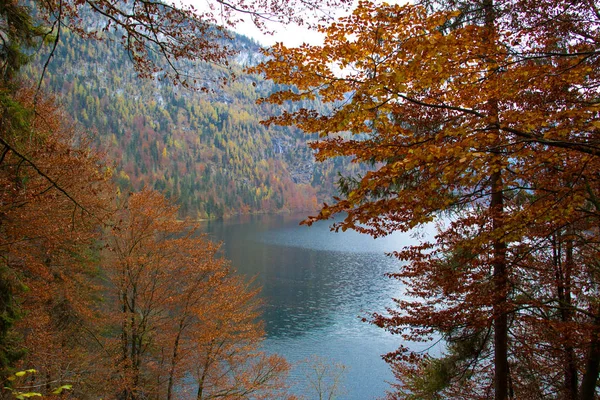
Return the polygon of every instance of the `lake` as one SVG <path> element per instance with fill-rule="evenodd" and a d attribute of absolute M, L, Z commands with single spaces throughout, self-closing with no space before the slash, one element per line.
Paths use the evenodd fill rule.
<path fill-rule="evenodd" d="M 389 252 L 416 241 L 411 235 L 398 233 L 378 240 L 353 232 L 336 233 L 329 230 L 331 223 L 321 222 L 309 227 L 298 225 L 303 216 L 271 215 L 267 216 L 245 216 L 224 221 L 207 221 L 204 226 L 211 239 L 223 242 L 224 253 L 238 271 L 249 276 L 255 276 L 262 289 L 262 296 L 265 301 L 264 318 L 267 336 L 264 344 L 266 351 L 280 354 L 294 365 L 291 375 L 295 393 L 305 395 L 307 399 L 317 398 L 316 391 L 309 388 L 309 382 L 314 380 L 314 369 L 306 360 L 317 356 L 335 371 L 340 371 L 333 365 L 342 363 L 345 367 L 342 377 L 339 399 L 362 400 L 383 397 L 394 376 L 380 355 L 398 348 L 401 339 L 359 319 L 371 312 L 384 312 L 386 306 L 392 306 L 391 298 L 399 296 L 402 288 L 399 282 L 386 278 L 384 274 L 398 269 L 399 261 L 386 256 L 384 252 Z"/>

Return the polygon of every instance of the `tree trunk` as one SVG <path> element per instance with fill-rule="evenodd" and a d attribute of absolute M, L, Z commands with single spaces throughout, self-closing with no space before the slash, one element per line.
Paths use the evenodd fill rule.
<path fill-rule="evenodd" d="M 493 287 L 494 291 L 493 298 L 494 356 L 494 363 L 495 373 L 494 378 L 495 400 L 508 400 L 509 390 L 508 339 L 508 314 L 506 309 L 508 292 L 508 274 L 506 260 L 507 244 L 504 239 L 498 238 L 499 232 L 502 232 L 504 221 L 504 202 L 503 187 L 501 153 L 495 148 L 503 143 L 499 127 L 499 107 L 497 99 L 492 96 L 487 102 L 489 109 L 490 127 L 497 137 L 496 143 L 490 150 L 495 158 L 492 164 L 492 172 L 490 178 L 491 193 L 490 210 L 494 235 L 492 246 Z M 487 29 L 487 42 L 493 48 L 495 37 L 495 22 L 496 16 L 493 0 L 483 0 L 482 4 L 484 12 L 484 24 Z M 492 74 L 496 73 L 497 67 L 495 60 L 491 57 L 487 60 L 489 64 L 488 71 Z"/>
<path fill-rule="evenodd" d="M 590 343 L 587 355 L 586 365 L 581 386 L 580 395 L 580 400 L 594 400 L 595 396 L 598 377 L 600 370 L 600 316 L 598 316 L 598 309 L 594 310 L 596 315 L 592 332 L 591 333 Z"/>
<path fill-rule="evenodd" d="M 131 339 L 130 359 L 132 379 L 131 398 L 135 399 L 139 384 L 139 349 L 140 337 L 137 329 L 136 310 L 136 299 L 137 295 L 135 286 L 134 284 L 131 299 L 130 319 Z"/>
<path fill-rule="evenodd" d="M 495 239 L 493 243 L 493 273 L 494 295 L 493 305 L 494 329 L 494 359 L 495 375 L 494 379 L 495 395 L 495 400 L 504 400 L 508 398 L 508 377 L 509 373 L 508 358 L 508 317 L 506 308 L 508 288 L 508 278 L 506 262 L 506 254 L 507 246 L 503 239 Z M 491 182 L 492 190 L 490 207 L 492 214 L 492 223 L 494 232 L 498 232 L 502 227 L 503 202 L 504 204 L 502 189 L 502 179 L 500 171 L 492 173 Z"/>
<path fill-rule="evenodd" d="M 173 384 L 174 384 L 174 377 L 178 354 L 178 348 L 182 331 L 183 329 L 184 320 L 182 319 L 179 323 L 179 328 L 175 339 L 171 361 L 171 365 L 169 373 L 167 392 L 167 396 L 166 400 L 171 400 Z"/>
<path fill-rule="evenodd" d="M 561 246 L 562 242 L 559 234 L 554 244 L 555 252 L 554 256 L 555 262 L 557 285 L 557 292 L 560 310 L 561 323 L 565 324 L 571 322 L 572 318 L 571 299 L 571 272 L 573 264 L 573 244 L 571 236 L 566 238 L 566 246 L 564 268 L 562 264 Z M 574 349 L 572 345 L 573 341 L 569 332 L 565 331 L 562 336 L 564 356 L 564 380 L 563 395 L 566 400 L 575 400 L 578 396 L 578 380 L 576 360 Z"/>
<path fill-rule="evenodd" d="M 197 393 L 197 400 L 202 400 L 203 398 L 203 393 L 205 381 L 207 373 L 209 366 L 209 360 L 208 356 L 207 356 L 202 373 L 202 374 L 199 380 L 199 387 Z"/>
<path fill-rule="evenodd" d="M 213 353 L 214 340 L 211 340 L 208 346 L 201 376 L 199 380 L 199 387 L 197 393 L 197 400 L 203 400 L 203 394 L 205 383 L 208 373 L 210 367 L 212 363 L 211 357 Z"/>
<path fill-rule="evenodd" d="M 125 289 L 122 289 L 123 291 L 121 298 L 122 304 L 122 316 L 121 347 L 121 368 L 122 372 L 123 386 L 120 393 L 117 397 L 124 400 L 130 399 L 131 395 L 129 386 L 128 377 L 129 364 L 128 355 L 129 339 L 127 326 L 128 322 L 127 309 L 127 294 Z"/>

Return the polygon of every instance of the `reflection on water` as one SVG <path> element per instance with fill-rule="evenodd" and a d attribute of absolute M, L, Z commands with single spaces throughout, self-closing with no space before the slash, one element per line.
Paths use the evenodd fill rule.
<path fill-rule="evenodd" d="M 266 303 L 264 315 L 267 334 L 265 346 L 268 351 L 278 352 L 294 364 L 315 355 L 347 366 L 345 399 L 368 399 L 383 396 L 388 385 L 384 382 L 392 379 L 392 374 L 379 356 L 398 347 L 398 339 L 375 327 L 360 321 L 359 317 L 375 311 L 383 312 L 391 303 L 391 298 L 399 294 L 399 283 L 384 277 L 384 273 L 398 269 L 398 261 L 384 255 L 414 241 L 408 234 L 400 234 L 377 240 L 353 232 L 331 233 L 326 223 L 319 223 L 309 227 L 297 225 L 301 218 L 286 216 L 253 216 L 233 221 L 206 222 L 206 231 L 213 240 L 223 241 L 224 252 L 238 271 L 252 277 L 262 286 L 262 296 Z M 301 394 L 306 386 L 306 366 L 293 370 L 292 378 L 298 382 L 297 389 Z"/>

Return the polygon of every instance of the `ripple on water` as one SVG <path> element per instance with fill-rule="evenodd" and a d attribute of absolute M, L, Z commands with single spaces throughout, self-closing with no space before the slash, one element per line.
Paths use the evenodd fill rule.
<path fill-rule="evenodd" d="M 383 396 L 388 386 L 387 381 L 394 378 L 380 356 L 397 348 L 400 343 L 399 338 L 367 323 L 361 322 L 359 318 L 373 312 L 384 312 L 386 306 L 392 306 L 391 298 L 400 296 L 402 288 L 399 282 L 385 277 L 384 273 L 396 271 L 400 266 L 399 260 L 388 257 L 383 253 L 398 250 L 404 245 L 415 243 L 409 234 L 396 234 L 377 240 L 353 232 L 331 233 L 327 224 L 316 224 L 311 227 L 297 226 L 298 220 L 290 221 L 280 217 L 252 219 L 249 223 L 229 226 L 213 224 L 212 229 L 220 234 L 216 239 L 225 241 L 224 250 L 234 267 L 246 275 L 253 276 L 262 287 L 262 296 L 265 300 L 264 317 L 267 334 L 264 346 L 267 351 L 281 354 L 296 366 L 292 372 L 292 380 L 297 381 L 296 392 L 305 393 L 311 368 L 303 361 L 316 355 L 331 363 L 343 363 L 347 368 L 343 384 L 347 391 L 341 398 L 348 400 L 364 400 Z M 308 393 L 307 399 L 315 398 Z"/>

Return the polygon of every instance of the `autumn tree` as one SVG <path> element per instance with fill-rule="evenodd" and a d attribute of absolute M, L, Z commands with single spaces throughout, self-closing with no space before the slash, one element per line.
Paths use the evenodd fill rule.
<path fill-rule="evenodd" d="M 209 241 L 198 232 L 198 227 L 188 221 L 177 221 L 178 209 L 157 192 L 145 190 L 128 197 L 108 238 L 110 253 L 105 262 L 105 268 L 111 281 L 110 295 L 118 309 L 108 314 L 119 336 L 112 349 L 117 361 L 112 380 L 117 398 L 132 399 L 154 396 L 162 398 L 240 398 L 281 395 L 287 367 L 286 361 L 276 356 L 266 356 L 257 350 L 263 333 L 258 317 L 257 291 L 249 288 L 240 277 L 233 275 L 226 260 L 218 257 L 218 245 Z"/>
<path fill-rule="evenodd" d="M 324 204 L 319 215 L 308 219 L 308 223 L 344 212 L 345 218 L 334 229 L 352 229 L 378 237 L 399 230 L 404 231 L 436 221 L 440 230 L 433 240 L 393 253 L 407 264 L 391 275 L 407 286 L 405 296 L 395 300 L 397 308 L 373 316 L 374 323 L 411 341 L 427 341 L 440 334 L 447 346 L 446 354 L 437 360 L 404 347 L 386 356 L 400 381 L 391 397 L 431 397 L 441 394 L 455 398 L 479 398 L 540 397 L 558 393 L 565 398 L 593 398 L 598 377 L 597 306 L 596 244 L 597 237 L 598 105 L 598 10 L 593 2 L 571 3 L 485 0 L 478 2 L 423 2 L 431 8 L 420 5 L 390 6 L 361 1 L 353 14 L 321 29 L 326 36 L 323 45 L 287 48 L 281 43 L 265 52 L 270 59 L 253 70 L 291 88 L 272 94 L 266 101 L 278 104 L 316 98 L 332 105 L 329 113 L 306 108 L 272 117 L 267 124 L 294 125 L 321 138 L 311 144 L 318 160 L 342 156 L 373 165 L 372 173 L 340 179 L 341 196 L 331 205 Z M 562 376 L 562 380 L 535 379 L 544 376 Z M 527 342 L 534 336 L 543 346 Z"/>
<path fill-rule="evenodd" d="M 244 283 L 241 277 L 237 277 L 228 284 L 222 285 L 213 294 L 213 303 L 209 305 L 205 304 L 196 314 L 198 326 L 196 334 L 189 342 L 190 347 L 188 351 L 197 388 L 194 398 L 199 400 L 206 399 L 248 398 L 259 399 L 286 398 L 285 383 L 281 378 L 286 371 L 287 365 L 281 357 L 276 355 L 268 355 L 259 350 L 259 339 L 264 335 L 262 324 L 257 323 L 260 317 L 256 289 L 251 290 L 248 283 Z"/>
<path fill-rule="evenodd" d="M 90 244 L 95 235 L 96 225 L 105 213 L 108 199 L 110 172 L 102 159 L 102 154 L 89 148 L 90 138 L 75 129 L 52 99 L 36 92 L 17 78 L 19 69 L 28 59 L 27 49 L 40 41 L 46 32 L 33 22 L 29 8 L 15 1 L 7 1 L 0 5 L 0 170 L 1 177 L 0 245 L 2 260 L 0 282 L 2 289 L 0 336 L 0 374 L 3 380 L 10 369 L 27 351 L 27 360 L 39 366 L 37 362 L 45 356 L 32 344 L 51 331 L 56 333 L 75 319 L 83 299 L 77 295 L 88 285 L 76 286 L 83 273 L 84 267 L 71 269 L 83 248 Z M 32 324 L 27 327 L 26 346 L 18 334 L 15 324 L 25 315 Z M 43 340 L 51 353 L 56 348 L 68 349 L 69 345 L 59 340 L 58 336 Z M 50 371 L 42 368 L 45 378 L 60 379 Z M 67 356 L 55 362 L 58 369 Z"/>
<path fill-rule="evenodd" d="M 58 383 L 79 381 L 85 362 L 81 360 L 75 365 L 73 361 L 79 357 L 82 343 L 91 338 L 84 332 L 91 324 L 87 307 L 94 289 L 90 276 L 95 274 L 94 267 L 85 261 L 91 253 L 90 248 L 98 237 L 99 223 L 108 213 L 112 188 L 110 168 L 104 164 L 103 155 L 89 147 L 90 139 L 76 130 L 53 100 L 38 96 L 34 110 L 34 89 L 22 89 L 10 94 L 12 107 L 3 109 L 0 167 L 0 220 L 1 224 L 0 241 L 2 280 L 2 335 L 0 340 L 2 351 L 2 374 L 6 374 L 19 358 L 29 368 L 37 368 L 36 383 L 43 389 Z M 18 126 L 11 124 L 16 120 L 20 121 Z"/>

